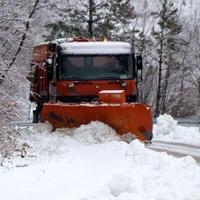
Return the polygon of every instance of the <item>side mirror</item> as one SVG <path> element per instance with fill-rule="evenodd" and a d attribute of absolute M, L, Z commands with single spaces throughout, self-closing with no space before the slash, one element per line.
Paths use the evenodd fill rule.
<path fill-rule="evenodd" d="M 143 60 L 141 55 L 137 55 L 136 60 L 136 62 L 137 70 L 141 70 L 142 72 L 143 68 Z"/>
<path fill-rule="evenodd" d="M 45 64 L 47 69 L 48 76 L 48 80 L 51 81 L 53 78 L 53 66 L 52 62 L 53 62 L 51 58 L 45 60 Z"/>

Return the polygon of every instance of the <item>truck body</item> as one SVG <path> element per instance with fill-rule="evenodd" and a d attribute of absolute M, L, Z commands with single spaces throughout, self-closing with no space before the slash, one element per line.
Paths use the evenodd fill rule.
<path fill-rule="evenodd" d="M 38 45 L 33 48 L 33 56 L 30 73 L 28 78 L 31 82 L 30 93 L 30 101 L 36 103 L 37 107 L 33 114 L 33 122 L 42 122 L 47 121 L 51 122 L 54 128 L 69 127 L 77 127 L 82 124 L 86 124 L 92 121 L 97 120 L 104 122 L 116 130 L 118 134 L 123 135 L 128 133 L 141 140 L 146 141 L 150 141 L 152 137 L 152 121 L 150 108 L 146 105 L 137 101 L 137 81 L 138 71 L 142 69 L 142 60 L 141 56 L 136 56 L 131 51 L 131 44 L 124 42 L 113 42 L 95 41 L 80 37 L 70 39 L 63 39 Z"/>

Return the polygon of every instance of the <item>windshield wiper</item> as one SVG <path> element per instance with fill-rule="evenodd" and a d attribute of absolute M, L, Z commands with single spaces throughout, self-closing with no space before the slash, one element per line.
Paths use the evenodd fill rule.
<path fill-rule="evenodd" d="M 115 79 L 113 80 L 117 80 L 121 78 L 119 77 L 99 77 L 99 79 L 111 80 Z"/>

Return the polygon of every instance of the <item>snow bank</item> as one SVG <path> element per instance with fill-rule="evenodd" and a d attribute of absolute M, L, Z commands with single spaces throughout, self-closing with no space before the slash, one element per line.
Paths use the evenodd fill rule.
<path fill-rule="evenodd" d="M 97 121 L 94 121 L 86 125 L 82 125 L 78 128 L 74 129 L 57 129 L 57 132 L 61 132 L 71 136 L 72 137 L 78 141 L 85 144 L 96 144 L 113 141 L 114 140 L 119 140 L 119 138 L 117 135 L 116 131 L 107 125 L 101 122 Z"/>
<path fill-rule="evenodd" d="M 45 199 L 52 200 L 63 200 L 67 199 L 74 200 L 142 200 L 146 199 L 151 200 L 181 200 L 185 199 L 190 200 L 200 200 L 200 168 L 192 157 L 176 158 L 165 153 L 155 152 L 145 148 L 144 144 L 135 139 L 129 144 L 119 140 L 112 129 L 104 124 L 99 122 L 93 122 L 87 125 L 83 125 L 76 129 L 59 129 L 51 133 L 52 128 L 49 123 L 39 124 L 30 129 L 25 129 L 20 131 L 21 136 L 18 141 L 19 147 L 26 143 L 26 153 L 23 158 L 17 154 L 12 160 L 12 168 L 6 163 L 9 169 L 4 168 L 0 168 L 0 192 L 2 200 L 11 200 L 15 199 L 26 200 L 28 196 L 28 200 L 41 200 Z M 164 127 L 172 133 L 177 131 L 177 125 L 169 126 L 168 122 L 172 120 L 169 116 L 161 118 L 160 126 Z M 166 130 L 163 136 L 168 135 Z"/>
<path fill-rule="evenodd" d="M 19 166 L 25 166 L 30 164 L 33 162 L 39 163 L 44 162 L 51 161 L 63 156 L 69 150 L 70 146 L 74 146 L 86 144 L 89 145 L 93 144 L 97 144 L 120 140 L 116 133 L 112 128 L 105 124 L 97 121 L 94 121 L 89 124 L 80 126 L 79 128 L 73 129 L 64 128 L 62 129 L 57 129 L 56 131 L 52 132 L 53 129 L 51 124 L 47 122 L 45 123 L 39 123 L 30 128 L 26 129 L 19 130 L 20 134 L 20 137 L 18 137 L 16 151 L 12 159 L 6 159 L 3 164 L 8 167 Z M 25 157 L 22 159 L 21 157 Z"/>
<path fill-rule="evenodd" d="M 157 118 L 157 123 L 154 127 L 153 132 L 155 141 L 156 139 L 163 140 L 171 140 L 182 141 L 186 143 L 189 143 L 200 144 L 200 132 L 199 127 L 185 127 L 178 125 L 176 121 L 169 115 L 165 114 L 166 115 L 162 115 Z"/>
<path fill-rule="evenodd" d="M 44 199 L 53 200 L 57 199 L 62 200 L 66 199 L 75 200 L 100 200 L 104 199 L 119 200 L 142 200 L 146 199 L 153 200 L 181 200 L 185 199 L 190 200 L 200 200 L 200 168 L 192 158 L 188 157 L 179 159 L 164 153 L 154 152 L 145 148 L 143 144 L 136 140 L 129 144 L 121 141 L 114 141 L 101 144 L 96 144 L 88 145 L 79 143 L 79 145 L 71 143 L 71 146 L 68 142 L 68 151 L 65 152 L 62 158 L 50 162 L 33 164 L 23 168 L 16 168 L 6 172 L 0 171 L 1 176 L 0 183 L 0 190 L 1 198 L 5 200 L 19 199 L 24 200 L 28 198 L 31 200 L 43 200 Z M 49 139 L 53 136 L 49 134 Z"/>
<path fill-rule="evenodd" d="M 177 122 L 169 115 L 165 114 L 166 115 L 162 115 L 157 118 L 157 129 L 156 134 L 159 135 L 167 135 L 172 132 L 174 132 L 177 126 Z"/>

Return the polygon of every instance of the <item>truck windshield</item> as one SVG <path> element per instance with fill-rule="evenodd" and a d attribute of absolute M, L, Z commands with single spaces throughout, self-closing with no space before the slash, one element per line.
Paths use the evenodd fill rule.
<path fill-rule="evenodd" d="M 72 79 L 85 80 L 110 79 L 129 79 L 133 78 L 133 74 L 131 64 L 131 55 L 61 55 L 59 61 L 59 79 L 64 80 Z"/>

